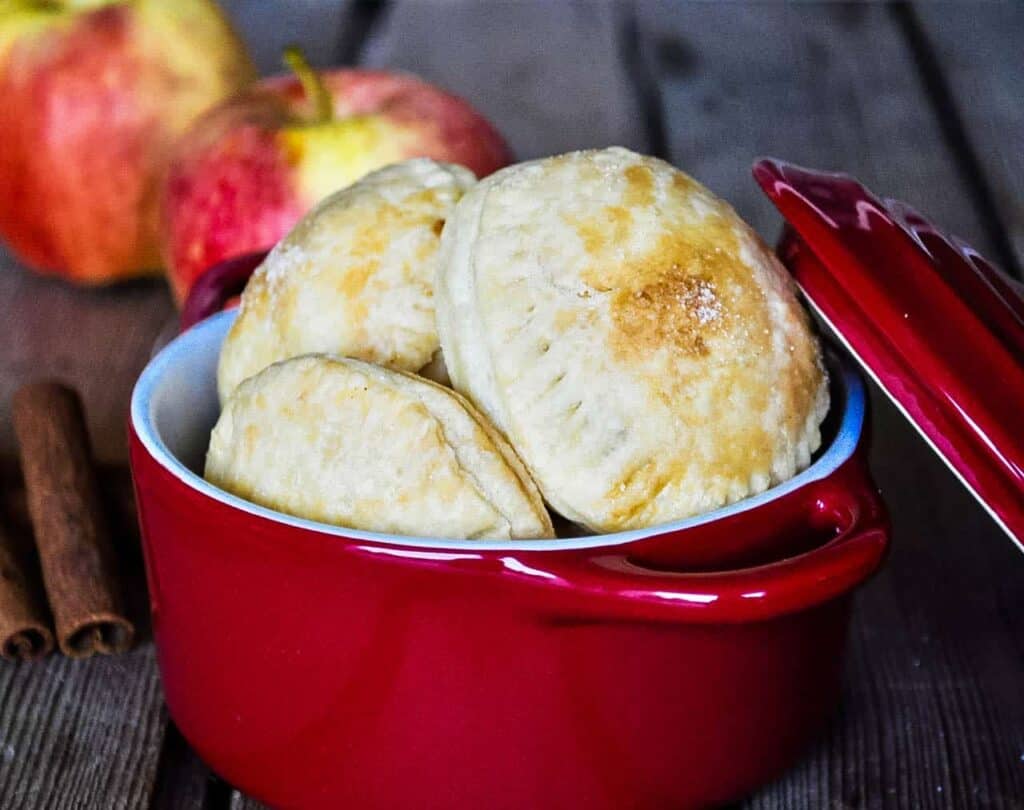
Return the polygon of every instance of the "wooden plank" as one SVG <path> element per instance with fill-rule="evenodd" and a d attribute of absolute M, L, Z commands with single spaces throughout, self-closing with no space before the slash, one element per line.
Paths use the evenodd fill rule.
<path fill-rule="evenodd" d="M 4 808 L 134 808 L 147 806 L 156 775 L 165 722 L 149 623 L 141 556 L 138 545 L 130 483 L 125 467 L 101 468 L 104 505 L 111 527 L 123 577 L 128 614 L 138 626 L 140 645 L 129 654 L 75 662 L 56 654 L 41 662 L 25 665 L 0 663 L 0 805 Z M 15 472 L 6 464 L 0 472 L 0 518 L 11 530 L 22 534 L 30 532 L 23 490 Z"/>
<path fill-rule="evenodd" d="M 261 803 L 256 800 L 236 792 L 232 797 L 230 805 L 230 810 L 270 810 L 267 806 Z"/>
<path fill-rule="evenodd" d="M 751 807 L 1011 807 L 1024 790 L 1020 761 L 1024 724 L 1020 607 L 1024 600 L 1020 557 L 977 505 L 876 390 L 873 469 L 892 510 L 895 532 L 894 551 L 884 572 L 865 589 L 855 618 L 843 714 L 798 768 L 750 801 Z M 640 8 L 642 48 L 658 81 L 671 158 L 727 198 L 768 238 L 777 232 L 779 219 L 749 178 L 749 163 L 756 154 L 773 154 L 810 165 L 850 171 L 880 192 L 909 200 L 986 251 L 986 230 L 965 200 L 967 191 L 922 90 L 909 49 L 891 15 L 875 6 L 746 6 L 739 15 L 734 8 L 643 3 Z"/>
<path fill-rule="evenodd" d="M 814 167 L 852 172 L 879 194 L 901 197 L 932 215 L 943 225 L 978 245 L 985 244 L 985 228 L 971 208 L 954 159 L 925 100 L 915 64 L 891 15 L 882 6 L 801 4 L 744 7 L 742 13 L 710 4 L 691 5 L 651 1 L 638 5 L 646 44 L 642 49 L 657 76 L 672 159 L 725 198 L 763 235 L 777 233 L 779 218 L 749 177 L 749 165 L 758 156 L 771 155 Z"/>
<path fill-rule="evenodd" d="M 455 0 L 441 4 L 411 1 L 391 3 L 364 50 L 364 64 L 409 69 L 468 99 L 497 125 L 521 160 L 574 149 L 615 144 L 645 149 L 647 141 L 631 75 L 623 57 L 621 9 L 614 3 L 478 2 Z"/>
<path fill-rule="evenodd" d="M 133 810 L 147 805 L 163 735 L 164 719 L 152 646 L 145 643 L 127 655 L 76 662 L 56 654 L 41 663 L 26 665 L 0 664 L 0 795 L 4 809 L 51 807 L 56 808 L 121 808 Z"/>
<path fill-rule="evenodd" d="M 183 738 L 172 722 L 168 722 L 157 771 L 157 778 L 149 806 L 151 810 L 219 810 L 220 805 L 209 800 L 214 777 L 206 766 Z"/>
<path fill-rule="evenodd" d="M 142 644 L 128 655 L 76 663 L 56 655 L 34 665 L 0 664 L 0 804 L 5 808 L 54 807 L 136 808 L 146 805 L 153 783 L 165 723 L 153 649 L 148 637 L 144 589 L 133 515 L 111 514 L 119 555 L 126 565 L 131 613 L 142 629 Z M 118 464 L 118 474 L 108 477 L 122 492 L 107 495 L 112 504 L 130 505 L 126 477 L 125 421 L 130 388 L 149 355 L 153 339 L 174 310 L 163 280 L 139 281 L 104 290 L 78 290 L 58 280 L 33 276 L 0 250 L 0 295 L 5 303 L 5 318 L 0 320 L 0 488 L 5 504 L 1 519 L 22 532 L 29 532 L 16 476 L 9 410 L 11 394 L 23 381 L 49 375 L 68 381 L 82 393 L 92 441 L 98 458 Z"/>
<path fill-rule="evenodd" d="M 0 246 L 0 298 L 4 303 L 4 315 L 0 323 L 0 457 L 14 457 L 15 451 L 10 419 L 10 398 L 18 386 L 31 379 L 51 376 L 71 383 L 82 395 L 90 433 L 97 457 L 110 463 L 127 461 L 125 423 L 130 389 L 150 354 L 154 338 L 174 311 L 163 279 L 149 279 L 101 289 L 79 289 L 57 279 L 37 276 L 24 269 Z"/>
<path fill-rule="evenodd" d="M 936 90 L 948 92 L 950 108 L 948 126 L 962 128 L 966 147 L 975 158 L 980 169 L 976 180 L 983 182 L 980 193 L 989 194 L 1001 227 L 1005 229 L 1008 250 L 1012 252 L 1018 277 L 1024 267 L 1024 111 L 1020 101 L 1024 70 L 1024 7 L 1019 3 L 954 4 L 929 2 L 915 5 L 910 20 L 923 30 L 925 42 L 941 69 L 943 80 Z M 993 260 L 1002 261 L 1002 257 L 993 254 Z"/>

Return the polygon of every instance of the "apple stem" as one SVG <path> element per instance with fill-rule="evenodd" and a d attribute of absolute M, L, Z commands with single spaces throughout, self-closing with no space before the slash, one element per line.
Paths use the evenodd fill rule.
<path fill-rule="evenodd" d="M 294 44 L 285 48 L 283 54 L 283 60 L 285 64 L 295 75 L 301 83 L 307 98 L 313 102 L 315 113 L 315 123 L 324 123 L 332 119 L 334 113 L 332 96 L 324 84 L 318 72 L 311 67 L 301 47 Z"/>

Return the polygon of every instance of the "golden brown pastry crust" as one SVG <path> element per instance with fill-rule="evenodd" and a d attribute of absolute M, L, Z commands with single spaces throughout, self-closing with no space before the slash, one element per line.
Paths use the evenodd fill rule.
<path fill-rule="evenodd" d="M 213 484 L 249 500 L 299 517 L 365 530 L 454 539 L 528 539 L 553 537 L 554 531 L 539 492 L 507 443 L 464 398 L 444 387 L 418 377 L 349 358 L 309 355 L 276 363 L 243 382 L 230 397 L 211 436 L 205 474 Z"/>
<path fill-rule="evenodd" d="M 440 348 L 435 325 L 433 294 L 440 232 L 453 206 L 475 179 L 465 168 L 421 158 L 387 166 L 322 201 L 277 245 L 250 280 L 243 295 L 239 314 L 225 341 L 218 369 L 218 389 L 223 403 L 240 382 L 273 362 L 312 352 L 330 352 L 362 359 L 403 370 L 416 371 L 429 364 Z"/>
<path fill-rule="evenodd" d="M 820 442 L 819 426 L 828 408 L 828 387 L 819 349 L 786 271 L 732 209 L 685 174 L 658 160 L 614 148 L 570 154 L 510 167 L 480 182 L 457 206 L 443 234 L 436 310 L 442 347 L 453 384 L 477 404 L 514 445 L 550 504 L 559 512 L 600 532 L 654 525 L 706 511 L 766 489 L 806 466 Z"/>

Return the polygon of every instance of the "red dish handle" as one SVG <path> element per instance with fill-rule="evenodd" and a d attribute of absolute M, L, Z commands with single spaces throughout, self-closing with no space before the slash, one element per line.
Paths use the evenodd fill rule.
<path fill-rule="evenodd" d="M 241 294 L 249 278 L 266 257 L 268 251 L 259 251 L 232 258 L 213 265 L 201 274 L 190 289 L 180 316 L 180 331 L 184 332 L 206 318 L 223 310 L 232 298 Z"/>
<path fill-rule="evenodd" d="M 836 531 L 836 536 L 823 545 L 805 553 L 762 566 L 730 571 L 699 573 L 677 573 L 653 570 L 636 564 L 627 554 L 603 550 L 595 555 L 556 565 L 541 565 L 556 591 L 572 598 L 573 615 L 593 611 L 605 619 L 610 615 L 623 620 L 660 620 L 715 624 L 759 621 L 802 610 L 846 594 L 870 576 L 881 564 L 889 543 L 889 525 L 885 509 L 866 472 L 859 472 L 855 486 L 832 479 L 808 487 L 809 521 L 815 529 Z"/>

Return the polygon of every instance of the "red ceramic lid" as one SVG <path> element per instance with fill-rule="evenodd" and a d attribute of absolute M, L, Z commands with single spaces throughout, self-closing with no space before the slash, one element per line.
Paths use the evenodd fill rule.
<path fill-rule="evenodd" d="M 968 245 L 945 235 L 909 206 L 894 200 L 880 200 L 849 176 L 813 171 L 768 158 L 755 164 L 754 177 L 788 222 L 779 250 L 808 300 L 869 373 L 1008 534 L 1024 551 L 1024 298 L 1018 288 Z"/>

